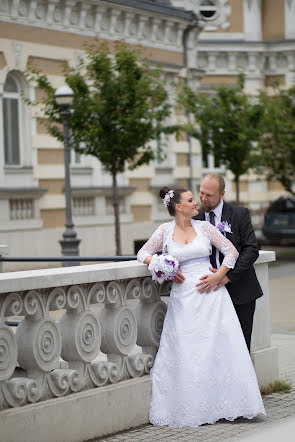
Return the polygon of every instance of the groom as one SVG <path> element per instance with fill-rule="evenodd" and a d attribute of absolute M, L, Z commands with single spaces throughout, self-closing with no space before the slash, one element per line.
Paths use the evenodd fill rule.
<path fill-rule="evenodd" d="M 209 174 L 204 177 L 200 187 L 200 200 L 201 204 L 199 214 L 193 219 L 202 220 L 207 220 L 216 226 L 222 222 L 227 222 L 231 227 L 226 229 L 232 232 L 225 232 L 226 236 L 233 244 L 239 252 L 239 257 L 236 263 L 235 268 L 230 270 L 219 283 L 218 287 L 225 285 L 230 295 L 242 328 L 248 349 L 250 353 L 251 338 L 256 299 L 262 296 L 263 293 L 257 278 L 253 265 L 259 255 L 257 243 L 253 227 L 251 221 L 248 209 L 229 204 L 223 201 L 225 190 L 225 183 L 223 177 L 217 174 Z M 221 264 L 224 256 L 213 247 L 212 254 L 210 260 L 213 267 L 218 268 Z M 206 292 L 201 281 L 199 289 L 201 293 Z"/>

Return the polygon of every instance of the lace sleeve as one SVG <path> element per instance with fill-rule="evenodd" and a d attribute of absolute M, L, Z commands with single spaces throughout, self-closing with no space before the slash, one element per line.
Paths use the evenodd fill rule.
<path fill-rule="evenodd" d="M 237 250 L 234 246 L 218 229 L 208 222 L 202 221 L 201 227 L 204 234 L 208 237 L 211 242 L 224 256 L 223 264 L 228 268 L 233 269 L 238 258 L 239 254 Z"/>
<path fill-rule="evenodd" d="M 165 229 L 163 224 L 156 229 L 156 230 L 149 239 L 137 253 L 137 257 L 138 261 L 143 262 L 147 256 L 151 256 L 157 252 L 158 251 L 162 249 L 163 243 L 164 233 Z"/>

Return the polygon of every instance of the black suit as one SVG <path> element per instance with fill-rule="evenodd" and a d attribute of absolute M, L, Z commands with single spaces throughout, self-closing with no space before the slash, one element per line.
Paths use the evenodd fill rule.
<path fill-rule="evenodd" d="M 248 348 L 250 351 L 250 346 L 254 312 L 255 308 L 255 300 L 263 295 L 263 293 L 257 278 L 253 265 L 259 255 L 259 252 L 256 239 L 249 212 L 247 208 L 232 205 L 224 202 L 221 221 L 227 221 L 231 226 L 232 233 L 227 233 L 226 236 L 233 244 L 239 252 L 239 256 L 234 269 L 230 270 L 227 274 L 230 281 L 226 286 L 234 305 L 241 324 Z M 198 215 L 193 219 L 201 220 L 205 220 L 205 213 L 200 211 Z M 219 259 L 221 264 L 223 260 L 223 256 L 219 251 Z"/>

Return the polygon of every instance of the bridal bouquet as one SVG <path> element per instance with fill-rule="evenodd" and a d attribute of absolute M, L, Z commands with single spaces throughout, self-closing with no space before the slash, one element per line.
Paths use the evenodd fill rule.
<path fill-rule="evenodd" d="M 179 265 L 178 260 L 172 256 L 165 253 L 157 256 L 157 254 L 153 255 L 150 263 L 148 267 L 152 275 L 152 279 L 156 282 L 161 283 L 166 280 L 173 280 L 177 272 Z"/>

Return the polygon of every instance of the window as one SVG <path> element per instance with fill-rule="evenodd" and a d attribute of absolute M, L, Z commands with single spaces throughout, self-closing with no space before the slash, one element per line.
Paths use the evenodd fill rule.
<path fill-rule="evenodd" d="M 5 165 L 12 166 L 21 165 L 20 144 L 20 122 L 21 118 L 20 113 L 21 108 L 20 103 L 21 98 L 20 95 L 19 87 L 16 80 L 12 74 L 8 74 L 4 85 L 3 102 L 3 124 L 4 146 L 4 151 Z"/>
<path fill-rule="evenodd" d="M 199 9 L 199 13 L 203 20 L 209 21 L 210 20 L 214 20 L 217 16 L 218 10 L 216 2 L 216 0 L 202 0 L 200 3 Z"/>

